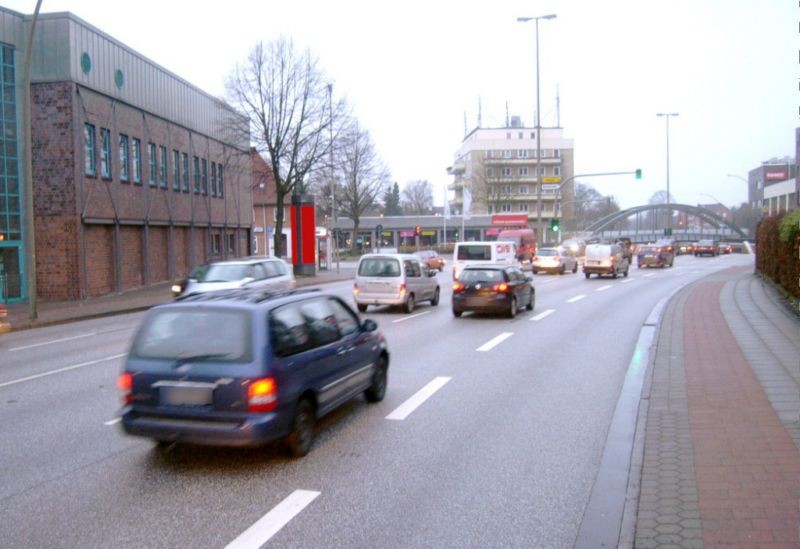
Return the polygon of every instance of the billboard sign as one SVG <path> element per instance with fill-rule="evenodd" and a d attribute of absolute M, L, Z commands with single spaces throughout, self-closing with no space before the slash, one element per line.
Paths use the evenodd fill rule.
<path fill-rule="evenodd" d="M 771 170 L 765 170 L 765 177 L 766 181 L 783 181 L 789 178 L 788 169 L 773 169 Z"/>

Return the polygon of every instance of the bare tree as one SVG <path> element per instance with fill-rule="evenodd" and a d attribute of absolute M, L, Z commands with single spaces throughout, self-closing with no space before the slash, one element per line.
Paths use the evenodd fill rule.
<path fill-rule="evenodd" d="M 402 205 L 404 212 L 408 215 L 430 215 L 433 210 L 433 191 L 431 183 L 426 180 L 416 180 L 407 183 L 402 192 Z"/>
<path fill-rule="evenodd" d="M 581 227 L 585 227 L 606 216 L 616 212 L 620 209 L 616 202 L 612 197 L 603 195 L 590 186 L 576 182 L 575 190 L 574 209 L 576 221 L 576 230 L 580 230 Z"/>
<path fill-rule="evenodd" d="M 357 248 L 357 235 L 361 217 L 368 210 L 376 206 L 378 197 L 389 181 L 389 171 L 379 159 L 368 132 L 360 129 L 354 124 L 350 129 L 343 133 L 340 140 L 341 154 L 338 167 L 342 183 L 342 187 L 338 197 L 341 213 L 353 221 L 354 227 L 351 248 L 355 252 Z"/>
<path fill-rule="evenodd" d="M 287 195 L 306 193 L 306 182 L 317 172 L 325 169 L 331 141 L 329 137 L 333 120 L 344 111 L 343 102 L 331 107 L 328 85 L 309 50 L 297 54 L 291 41 L 281 38 L 268 44 L 258 43 L 253 49 L 245 62 L 235 68 L 226 81 L 226 95 L 229 103 L 247 117 L 249 123 L 250 139 L 257 150 L 266 156 L 275 177 L 277 214 L 273 249 L 280 249 L 280 241 L 284 220 L 284 209 Z M 243 133 L 247 128 L 239 128 Z"/>

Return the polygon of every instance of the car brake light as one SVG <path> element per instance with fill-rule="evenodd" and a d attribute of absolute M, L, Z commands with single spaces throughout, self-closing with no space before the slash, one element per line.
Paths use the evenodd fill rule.
<path fill-rule="evenodd" d="M 405 294 L 406 292 L 406 285 L 403 283 L 401 283 L 399 289 L 399 293 L 401 296 Z"/>
<path fill-rule="evenodd" d="M 354 295 L 358 295 L 360 291 L 360 290 L 357 283 L 354 283 L 354 290 L 353 288 Z"/>
<path fill-rule="evenodd" d="M 131 404 L 133 400 L 132 391 L 132 373 L 126 372 L 119 375 L 117 381 L 117 385 L 118 389 L 122 392 L 122 396 L 124 404 L 127 405 Z"/>
<path fill-rule="evenodd" d="M 258 413 L 273 411 L 277 405 L 277 387 L 274 378 L 263 378 L 252 381 L 248 388 L 248 411 Z"/>
<path fill-rule="evenodd" d="M 455 282 L 452 287 L 453 291 L 455 292 L 459 292 L 464 290 L 465 288 L 464 284 L 463 284 L 459 282 Z"/>
<path fill-rule="evenodd" d="M 501 293 L 506 293 L 509 289 L 509 288 L 508 284 L 504 282 L 504 283 L 495 284 L 492 288 L 494 292 Z"/>

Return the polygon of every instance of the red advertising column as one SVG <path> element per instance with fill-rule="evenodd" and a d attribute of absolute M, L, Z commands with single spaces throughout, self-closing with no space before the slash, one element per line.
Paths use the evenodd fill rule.
<path fill-rule="evenodd" d="M 316 267 L 316 233 L 315 210 L 313 197 L 306 195 L 292 195 L 290 211 L 292 238 L 292 262 L 295 275 L 308 276 L 314 276 Z"/>

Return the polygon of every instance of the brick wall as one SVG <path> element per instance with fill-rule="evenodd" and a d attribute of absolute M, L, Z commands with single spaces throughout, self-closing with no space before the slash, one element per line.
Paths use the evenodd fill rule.
<path fill-rule="evenodd" d="M 159 226 L 157 227 L 150 227 L 148 239 L 148 255 L 150 274 L 150 284 L 155 284 L 169 280 L 168 273 L 168 227 Z"/>
<path fill-rule="evenodd" d="M 121 268 L 122 290 L 132 289 L 142 287 L 144 283 L 143 242 L 142 227 L 138 226 L 121 226 Z"/>
<path fill-rule="evenodd" d="M 88 282 L 87 286 L 88 296 L 97 296 L 106 294 L 114 291 L 114 257 L 113 253 L 114 233 L 114 227 L 110 225 L 91 225 L 84 228 L 84 236 L 87 253 L 87 264 L 91 266 L 87 271 Z"/>

